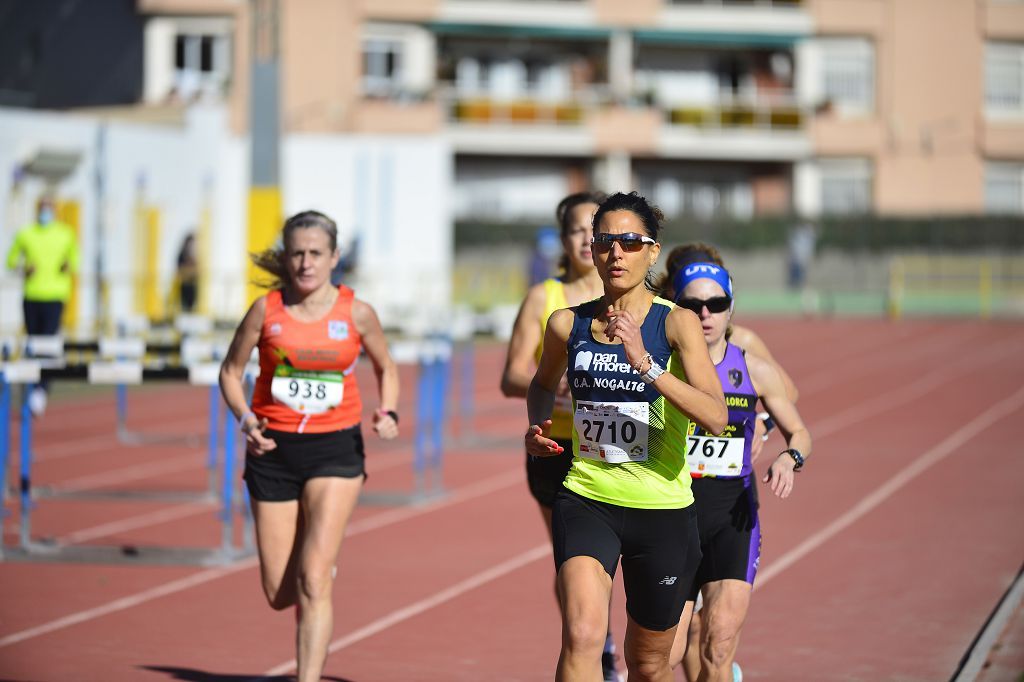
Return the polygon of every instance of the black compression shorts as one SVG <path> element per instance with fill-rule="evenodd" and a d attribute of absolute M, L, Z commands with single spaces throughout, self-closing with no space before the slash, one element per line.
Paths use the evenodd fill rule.
<path fill-rule="evenodd" d="M 276 442 L 277 448 L 259 456 L 246 453 L 245 478 L 251 498 L 262 501 L 286 501 L 299 499 L 305 482 L 314 477 L 335 477 L 352 478 L 365 475 L 365 458 L 363 438 L 360 424 L 338 431 L 308 434 L 267 430 L 263 434 Z"/>
<path fill-rule="evenodd" d="M 568 559 L 578 556 L 589 556 L 600 562 L 611 578 L 621 557 L 627 611 L 636 623 L 649 630 L 664 631 L 677 625 L 688 595 L 700 556 L 694 505 L 679 509 L 642 509 L 623 507 L 592 500 L 563 488 L 556 498 L 553 510 L 553 540 L 556 568 L 560 569 Z"/>
<path fill-rule="evenodd" d="M 756 484 L 752 476 L 730 479 L 706 477 L 693 479 L 692 484 L 703 558 L 699 566 L 689 599 L 695 599 L 700 587 L 708 583 L 728 579 L 740 580 L 753 584 L 760 559 L 761 539 Z"/>

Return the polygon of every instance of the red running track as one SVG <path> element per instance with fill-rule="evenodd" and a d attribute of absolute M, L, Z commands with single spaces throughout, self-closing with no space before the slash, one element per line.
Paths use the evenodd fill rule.
<path fill-rule="evenodd" d="M 764 556 L 739 655 L 747 680 L 947 680 L 1024 562 L 1024 536 L 1017 525 L 1024 512 L 1024 465 L 1015 427 L 1024 416 L 1024 324 L 972 321 L 752 320 L 801 387 L 800 409 L 815 438 L 815 453 L 790 499 L 782 502 L 763 494 Z M 445 453 L 446 498 L 431 505 L 403 508 L 359 507 L 343 547 L 336 590 L 334 638 L 326 672 L 333 680 L 550 680 L 559 648 L 559 621 L 552 594 L 552 565 L 544 531 L 525 485 L 519 440 L 525 421 L 523 402 L 503 399 L 496 389 L 503 356 L 500 346 L 483 346 L 476 355 L 475 419 Z M 287 673 L 293 657 L 293 618 L 265 607 L 253 560 L 216 568 L 0 563 L 0 678 L 22 680 L 245 680 Z M 57 400 L 36 429 L 35 484 L 81 489 L 205 489 L 204 453 L 200 448 L 120 446 L 115 440 L 113 395 Z M 213 506 L 43 499 L 33 515 L 34 537 L 86 543 L 216 546 L 220 539 Z M 204 432 L 206 393 L 185 387 L 144 388 L 131 392 L 130 422 L 136 430 Z M 402 441 L 384 446 L 369 436 L 369 490 L 410 489 L 413 370 L 405 369 Z M 621 592 L 615 598 L 614 631 L 621 637 L 624 621 Z M 16 542 L 17 513 L 4 523 L 5 543 Z M 782 449 L 777 435 L 767 447 Z"/>

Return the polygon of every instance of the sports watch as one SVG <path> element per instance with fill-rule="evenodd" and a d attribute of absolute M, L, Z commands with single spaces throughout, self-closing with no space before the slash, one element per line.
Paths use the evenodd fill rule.
<path fill-rule="evenodd" d="M 651 365 L 648 370 L 640 375 L 641 379 L 646 383 L 653 384 L 657 378 L 667 371 L 652 360 Z"/>
<path fill-rule="evenodd" d="M 780 455 L 788 453 L 795 463 L 793 470 L 795 472 L 800 471 L 804 465 L 805 459 L 801 453 L 798 450 L 791 448 L 781 451 Z"/>

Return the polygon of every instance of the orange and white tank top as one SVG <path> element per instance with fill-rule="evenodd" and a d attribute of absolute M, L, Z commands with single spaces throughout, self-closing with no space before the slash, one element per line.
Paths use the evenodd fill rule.
<path fill-rule="evenodd" d="M 339 286 L 337 299 L 330 311 L 316 322 L 297 321 L 286 311 L 280 289 L 266 294 L 266 309 L 258 347 L 260 371 L 253 393 L 252 410 L 259 419 L 266 418 L 270 429 L 300 433 L 319 433 L 340 430 L 360 423 L 362 407 L 354 370 L 361 348 L 361 339 L 351 315 L 354 292 L 347 287 Z"/>

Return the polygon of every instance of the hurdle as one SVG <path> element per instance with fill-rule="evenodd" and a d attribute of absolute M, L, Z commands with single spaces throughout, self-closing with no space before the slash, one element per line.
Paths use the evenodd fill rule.
<path fill-rule="evenodd" d="M 389 506 L 413 505 L 422 504 L 442 498 L 447 494 L 443 481 L 443 460 L 445 409 L 450 381 L 452 352 L 452 340 L 441 336 L 431 336 L 421 340 L 402 340 L 390 344 L 391 355 L 398 364 L 418 364 L 413 466 L 413 490 L 361 492 L 358 504 Z"/>
<path fill-rule="evenodd" d="M 20 477 L 18 488 L 20 519 L 17 546 L 5 547 L 0 533 L 0 560 L 112 563 L 219 565 L 253 554 L 252 538 L 244 538 L 241 548 L 234 544 L 236 512 L 246 513 L 244 509 L 235 509 L 235 488 L 238 484 L 235 468 L 239 454 L 235 432 L 239 425 L 229 410 L 221 410 L 218 390 L 219 364 L 212 362 L 200 363 L 187 367 L 146 367 L 137 362 L 119 361 L 101 361 L 57 367 L 44 367 L 41 360 L 28 359 L 4 363 L 0 369 L 0 422 L 4 424 L 0 444 L 0 490 L 7 490 L 6 478 L 10 456 L 11 386 L 19 383 L 26 387 L 25 394 L 42 380 L 84 380 L 100 385 L 137 384 L 147 381 L 183 381 L 210 388 L 210 450 L 208 461 L 215 463 L 210 478 L 210 490 L 190 494 L 123 491 L 105 492 L 65 491 L 47 495 L 45 489 L 33 489 L 31 478 L 32 456 L 32 417 L 26 399 L 21 404 Z M 152 501 L 190 501 L 221 502 L 218 518 L 222 527 L 220 547 L 174 547 L 63 545 L 50 541 L 37 541 L 32 538 L 31 521 L 35 498 L 56 496 L 83 499 L 146 499 Z M 215 491 L 218 458 L 221 462 L 220 495 L 211 494 Z M 243 532 L 251 532 L 251 520 L 247 520 Z M 249 367 L 247 376 L 258 370 Z"/>

